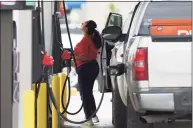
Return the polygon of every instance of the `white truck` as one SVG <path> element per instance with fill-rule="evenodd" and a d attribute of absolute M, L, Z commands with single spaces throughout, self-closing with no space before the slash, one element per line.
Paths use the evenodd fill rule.
<path fill-rule="evenodd" d="M 101 79 L 99 78 L 100 85 L 105 87 L 107 92 L 112 91 L 113 96 L 112 100 L 113 108 L 113 123 L 116 128 L 148 128 L 152 127 L 152 124 L 159 122 L 167 122 L 174 121 L 178 119 L 187 119 L 191 120 L 192 108 L 192 96 L 191 73 L 191 47 L 192 37 L 191 33 L 192 29 L 192 2 L 177 2 L 164 1 L 160 2 L 139 2 L 122 25 L 122 17 L 120 14 L 110 13 L 106 26 L 101 33 L 104 40 L 105 46 L 102 57 L 103 69 L 103 76 L 106 84 L 102 85 Z"/>

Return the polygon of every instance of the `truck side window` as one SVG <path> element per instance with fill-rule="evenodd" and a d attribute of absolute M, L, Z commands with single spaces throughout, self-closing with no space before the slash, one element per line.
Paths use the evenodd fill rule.
<path fill-rule="evenodd" d="M 118 26 L 118 27 L 122 26 L 122 20 L 121 20 L 119 15 L 115 15 L 111 16 L 111 18 L 109 20 L 108 26 Z"/>
<path fill-rule="evenodd" d="M 168 2 L 150 2 L 146 10 L 142 21 L 138 35 L 143 36 L 149 36 L 149 26 L 151 22 L 152 19 L 191 19 L 192 17 L 192 3 L 190 2 L 170 2 L 166 1 Z"/>

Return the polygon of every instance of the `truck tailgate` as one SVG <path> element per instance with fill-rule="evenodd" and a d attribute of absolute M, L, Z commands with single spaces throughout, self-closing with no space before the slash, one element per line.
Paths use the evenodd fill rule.
<path fill-rule="evenodd" d="M 191 87 L 191 43 L 192 39 L 190 31 L 191 31 L 191 20 L 158 20 L 154 20 L 154 22 L 152 22 L 151 33 L 151 40 L 148 49 L 148 60 L 149 82 L 149 86 L 152 87 Z"/>
<path fill-rule="evenodd" d="M 153 42 L 148 48 L 148 56 L 149 82 L 149 86 L 152 87 L 191 87 L 191 42 L 176 42 L 178 43 L 172 42 Z"/>

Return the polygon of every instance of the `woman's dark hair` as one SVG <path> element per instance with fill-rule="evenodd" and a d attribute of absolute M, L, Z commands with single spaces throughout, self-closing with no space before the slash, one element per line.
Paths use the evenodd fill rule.
<path fill-rule="evenodd" d="M 87 33 L 87 34 L 92 36 L 92 39 L 94 44 L 97 49 L 101 49 L 100 48 L 102 44 L 102 40 L 100 34 L 96 29 L 97 28 L 97 24 L 92 20 L 90 20 L 86 22 L 86 26 L 88 30 Z"/>

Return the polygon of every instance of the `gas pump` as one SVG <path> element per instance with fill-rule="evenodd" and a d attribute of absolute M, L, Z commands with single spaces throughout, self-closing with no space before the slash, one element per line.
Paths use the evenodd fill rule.
<path fill-rule="evenodd" d="M 18 128 L 23 128 L 23 99 L 24 91 L 32 88 L 32 83 L 37 83 L 44 75 L 44 80 L 49 88 L 51 76 L 53 73 L 53 63 L 48 64 L 45 60 L 45 58 L 53 60 L 45 52 L 42 55 L 41 51 L 45 51 L 45 43 L 44 37 L 46 34 L 41 31 L 45 29 L 44 26 L 44 22 L 48 19 L 44 19 L 45 15 L 43 7 L 44 6 L 42 3 L 41 8 L 35 8 L 35 2 L 15 1 L 16 2 L 1 2 L 0 6 L 1 22 L 1 33 L 0 54 L 1 62 L 0 60 L 1 68 L 1 76 L 0 80 L 1 90 L 0 92 L 1 96 L 1 127 L 6 128 L 14 128 L 18 126 L 13 126 L 12 120 L 12 116 L 19 117 L 19 123 Z M 13 22 L 12 18 L 13 10 L 19 10 L 18 21 L 16 21 L 18 24 L 18 46 L 20 55 L 18 64 L 19 68 L 19 76 L 18 80 L 20 81 L 18 86 L 19 88 L 19 115 L 13 115 L 12 108 L 13 98 L 13 86 L 7 86 L 9 85 L 13 85 L 13 57 L 12 53 L 13 47 Z M 67 112 L 66 113 L 74 115 L 80 112 L 82 108 L 83 104 L 77 112 L 73 113 L 67 111 L 68 106 L 67 104 L 66 109 L 63 105 L 64 112 L 60 113 L 59 108 L 56 104 L 54 96 L 50 87 L 47 91 L 54 105 L 57 110 L 59 116 L 70 123 L 81 124 L 91 119 L 97 112 L 101 106 L 104 95 L 104 92 L 102 95 L 101 100 L 97 109 L 89 119 L 77 122 L 78 121 L 73 121 L 63 116 L 63 113 Z M 67 18 L 65 14 L 66 23 L 71 47 L 71 52 L 70 54 L 62 48 L 60 56 L 65 62 L 65 66 L 69 67 L 68 74 L 70 71 L 71 63 L 71 59 L 73 59 L 76 67 L 76 63 L 75 58 L 73 51 L 72 43 L 69 31 Z M 66 13 L 65 4 L 63 0 L 64 13 Z M 67 80 L 69 80 L 68 75 L 64 84 L 66 85 Z M 40 17 L 40 12 L 42 12 L 42 17 Z M 68 98 L 68 105 L 70 101 Z M 51 12 L 50 16 L 53 16 Z M 54 25 L 53 28 L 57 28 Z M 50 68 L 52 70 L 46 70 Z M 70 84 L 69 87 L 70 92 Z M 68 97 L 70 98 L 70 94 Z M 48 95 L 47 100 L 48 102 Z"/>
<path fill-rule="evenodd" d="M 81 121 L 77 121 L 69 120 L 67 117 L 63 116 L 63 113 L 65 112 L 69 114 L 74 115 L 80 112 L 82 108 L 84 103 L 83 102 L 80 108 L 77 112 L 73 113 L 67 111 L 67 108 L 70 101 L 70 93 L 69 94 L 67 103 L 67 107 L 66 108 L 63 106 L 64 112 L 61 112 L 60 111 L 58 106 L 57 106 L 55 98 L 53 93 L 51 89 L 52 88 L 48 88 L 49 98 L 50 97 L 53 104 L 57 111 L 58 115 L 59 116 L 65 120 L 71 123 L 77 124 L 81 124 L 86 122 L 92 119 L 92 117 L 96 114 L 100 107 L 102 103 L 104 95 L 104 90 L 103 88 L 102 95 L 102 96 L 96 111 L 93 113 L 91 117 L 85 120 Z M 60 47 L 62 50 L 61 55 L 60 55 L 62 59 L 65 63 L 66 64 L 64 65 L 68 67 L 68 73 L 69 73 L 71 69 L 70 70 L 71 64 L 71 58 L 72 60 L 73 58 L 75 67 L 77 67 L 76 62 L 76 61 L 72 45 L 72 43 L 69 30 L 67 17 L 66 14 L 65 2 L 63 0 L 63 4 L 65 16 L 66 26 L 68 34 L 70 44 L 71 48 L 71 52 L 69 52 L 66 50 Z M 47 87 L 49 87 L 49 86 L 51 83 L 50 78 L 51 80 L 51 74 L 48 74 L 51 72 L 44 72 L 46 73 L 42 76 L 46 76 L 45 80 L 46 80 Z M 66 83 L 66 82 L 70 80 L 67 74 L 67 78 L 64 83 L 64 87 L 63 90 L 65 89 Z M 57 41 L 53 43 L 62 43 L 58 40 L 53 40 L 55 41 Z M 46 64 L 43 64 L 43 67 L 47 67 Z M 70 86 L 70 85 L 68 85 L 69 89 L 70 92 Z M 43 4 L 41 8 L 45 8 L 43 6 Z M 44 15 L 43 11 L 42 14 L 43 15 Z M 53 62 L 52 67 L 54 64 Z M 59 31 L 54 31 L 57 32 Z M 62 102 L 63 104 L 63 99 Z M 59 32 L 58 34 L 60 34 Z M 68 83 L 70 83 L 69 81 Z M 58 124 L 60 124 L 59 122 Z M 56 2 L 55 3 L 56 5 Z"/>
<path fill-rule="evenodd" d="M 69 40 L 71 48 L 71 52 L 72 50 L 71 55 L 69 52 L 65 51 L 63 51 L 61 57 L 66 61 L 66 65 L 71 67 L 70 62 L 71 62 L 70 59 L 72 57 L 74 61 L 75 65 L 75 67 L 77 67 L 76 63 L 75 59 L 76 61 L 75 56 L 73 50 L 72 43 L 69 31 L 68 22 L 65 10 L 66 10 L 65 6 L 65 2 L 63 0 L 63 4 L 65 16 L 66 26 L 68 33 Z M 81 124 L 86 122 L 90 120 L 95 115 L 99 109 L 102 103 L 104 95 L 104 91 L 103 91 L 101 99 L 98 107 L 97 108 L 97 109 L 92 115 L 89 119 L 77 122 L 78 121 L 74 121 L 67 119 L 69 118 L 64 117 L 62 113 L 61 114 L 56 103 L 56 101 L 54 97 L 53 93 L 49 88 L 49 94 L 52 101 L 58 113 L 58 115 L 59 115 L 65 120 L 71 123 L 77 124 Z M 65 112 L 69 113 L 71 113 L 67 111 L 67 109 L 68 108 L 64 109 L 66 108 L 63 109 L 66 110 Z M 65 86 L 66 84 L 66 80 L 64 84 Z M 82 109 L 83 104 L 81 107 Z M 71 95 L 67 96 L 70 97 L 70 96 Z M 47 84 L 49 84 L 48 82 Z M 69 70 L 70 72 L 70 69 Z M 68 79 L 68 76 L 67 77 Z M 69 89 L 70 91 L 70 88 Z M 69 100 L 68 101 L 69 103 Z"/>
<path fill-rule="evenodd" d="M 21 86 L 22 82 L 19 83 L 18 81 L 21 76 L 19 78 L 18 75 L 20 62 L 18 61 L 18 57 L 17 48 L 20 47 L 20 54 L 21 53 L 26 52 L 26 56 L 31 51 L 27 51 L 29 52 L 23 51 L 21 52 L 22 48 L 19 46 L 21 46 L 21 42 L 23 41 L 25 47 L 26 41 L 22 40 L 21 36 L 21 35 L 15 34 L 18 33 L 15 31 L 22 31 L 22 27 L 17 24 L 13 20 L 13 11 L 18 10 L 25 10 L 28 12 L 33 9 L 33 3 L 31 7 L 30 3 L 23 1 L 10 1 L 5 2 L 7 1 L 2 2 L 1 0 L 0 5 L 0 15 L 1 19 L 0 28 L 1 37 L 0 42 L 0 69 L 1 75 L 0 80 L 0 84 L 1 90 L 0 88 L 1 102 L 1 125 L 0 127 L 5 128 L 20 128 L 17 124 L 20 114 L 15 112 L 19 112 L 18 107 L 21 102 L 20 98 L 18 98 L 18 94 L 21 90 Z M 30 26 L 25 33 L 23 36 L 26 36 L 31 33 L 30 30 Z M 28 44 L 30 47 L 31 40 L 28 40 Z M 27 19 L 25 23 L 29 23 Z M 21 55 L 19 59 L 23 58 Z M 30 68 L 30 65 L 28 65 L 28 68 Z M 16 35 L 17 35 L 18 38 L 16 38 Z M 26 26 L 25 24 L 22 25 Z M 28 60 L 27 58 L 25 61 Z M 20 42 L 17 41 L 20 40 Z"/>

